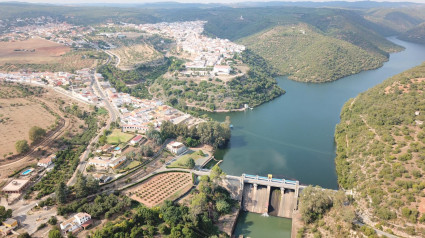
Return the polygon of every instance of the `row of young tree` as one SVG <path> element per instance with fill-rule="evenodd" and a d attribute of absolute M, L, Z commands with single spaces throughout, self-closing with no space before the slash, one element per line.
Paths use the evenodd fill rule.
<path fill-rule="evenodd" d="M 91 238 L 122 237 L 147 237 L 164 236 L 174 238 L 228 237 L 227 235 L 220 232 L 215 224 L 220 216 L 230 212 L 232 207 L 237 207 L 237 203 L 231 199 L 229 193 L 223 188 L 218 185 L 220 181 L 225 175 L 217 165 L 210 176 L 205 176 L 201 178 L 199 189 L 193 192 L 193 198 L 191 204 L 187 206 L 176 204 L 170 201 L 165 202 L 161 207 L 148 208 L 142 205 L 133 210 L 133 213 L 127 215 L 127 219 L 118 219 L 117 221 L 106 223 L 102 229 L 97 230 L 90 236 Z"/>

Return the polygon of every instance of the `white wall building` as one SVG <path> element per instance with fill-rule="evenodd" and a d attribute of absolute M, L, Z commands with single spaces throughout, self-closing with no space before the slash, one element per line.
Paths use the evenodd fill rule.
<path fill-rule="evenodd" d="M 81 228 L 83 224 L 91 220 L 91 216 L 89 214 L 85 213 L 78 213 L 74 215 L 74 216 L 60 224 L 60 226 L 61 230 L 65 233 L 69 232 L 73 232 L 79 228 Z"/>
<path fill-rule="evenodd" d="M 177 142 L 173 141 L 175 142 L 171 142 L 167 145 L 167 149 L 171 152 L 177 155 L 181 154 L 182 153 L 187 150 L 186 146 L 183 145 L 185 144 L 178 142 Z"/>

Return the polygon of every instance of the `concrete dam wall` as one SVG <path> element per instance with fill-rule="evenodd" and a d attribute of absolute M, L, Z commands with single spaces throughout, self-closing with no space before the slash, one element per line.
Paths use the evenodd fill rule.
<path fill-rule="evenodd" d="M 270 215 L 288 218 L 292 218 L 292 215 L 296 201 L 295 194 L 295 190 L 287 189 L 281 190 L 281 188 L 274 187 L 268 186 L 245 183 L 243 189 L 243 196 L 242 205 L 244 210 L 251 212 L 263 214 L 266 213 Z"/>

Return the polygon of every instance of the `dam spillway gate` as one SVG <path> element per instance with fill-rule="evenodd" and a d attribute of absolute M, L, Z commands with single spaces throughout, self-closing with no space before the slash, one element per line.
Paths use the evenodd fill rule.
<path fill-rule="evenodd" d="M 299 181 L 271 178 L 254 175 L 243 174 L 240 179 L 242 191 L 242 209 L 246 211 L 263 214 L 266 214 L 280 217 L 291 218 L 294 210 L 298 209 L 298 197 L 300 186 Z"/>

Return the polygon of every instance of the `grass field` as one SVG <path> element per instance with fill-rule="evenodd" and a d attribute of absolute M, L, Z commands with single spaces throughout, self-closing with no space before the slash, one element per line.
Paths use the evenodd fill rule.
<path fill-rule="evenodd" d="M 187 164 L 190 158 L 192 158 L 195 162 L 197 159 L 204 158 L 206 155 L 201 151 L 203 150 L 199 150 L 195 152 L 189 152 L 186 154 L 182 156 L 177 160 L 172 163 L 167 167 L 172 168 L 187 168 L 186 164 Z"/>
<path fill-rule="evenodd" d="M 107 143 L 110 144 L 116 144 L 125 143 L 127 142 L 134 137 L 134 135 L 122 132 L 121 131 L 120 129 L 114 129 L 111 134 L 107 136 Z"/>

